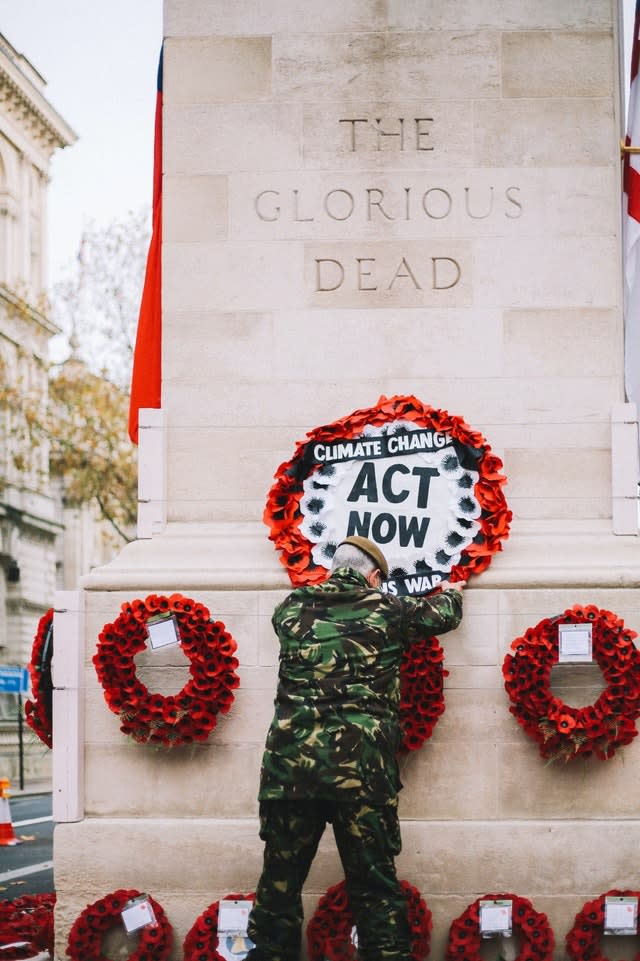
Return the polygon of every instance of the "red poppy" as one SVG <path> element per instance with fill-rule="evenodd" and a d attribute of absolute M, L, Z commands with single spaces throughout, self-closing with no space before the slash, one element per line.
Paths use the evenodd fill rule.
<path fill-rule="evenodd" d="M 562 733 L 567 733 L 576 727 L 576 719 L 571 714 L 563 713 L 558 716 L 557 721 L 558 730 Z"/>
<path fill-rule="evenodd" d="M 169 611 L 169 601 L 168 597 L 151 594 L 145 600 L 145 604 L 147 611 L 153 614 L 158 613 L 163 613 Z"/>
<path fill-rule="evenodd" d="M 130 605 L 126 603 L 121 606 L 124 612 L 127 607 L 130 607 L 133 617 L 137 620 L 141 620 L 146 622 L 148 615 L 148 609 L 145 601 L 137 599 L 130 603 Z"/>
<path fill-rule="evenodd" d="M 165 698 L 165 702 L 162 711 L 162 719 L 167 724 L 173 725 L 179 718 L 180 712 L 174 697 L 170 696 Z"/>

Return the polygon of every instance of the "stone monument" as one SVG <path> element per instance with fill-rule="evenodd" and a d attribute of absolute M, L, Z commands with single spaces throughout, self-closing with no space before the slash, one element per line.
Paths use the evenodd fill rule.
<path fill-rule="evenodd" d="M 261 863 L 256 794 L 260 757 L 271 713 L 278 653 L 269 618 L 290 584 L 261 518 L 274 473 L 308 431 L 393 395 L 409 395 L 463 418 L 484 435 L 504 464 L 513 523 L 502 554 L 469 584 L 462 627 L 445 638 L 446 710 L 429 742 L 403 761 L 401 876 L 421 890 L 433 914 L 432 958 L 442 958 L 451 921 L 484 892 L 516 891 L 548 914 L 559 946 L 583 902 L 610 888 L 637 888 L 635 797 L 640 747 L 632 745 L 609 760 L 546 764 L 508 710 L 501 669 L 512 640 L 542 619 L 584 602 L 615 612 L 638 631 L 637 426 L 634 407 L 624 404 L 620 244 L 620 98 L 617 7 L 609 0 L 426 2 L 243 0 L 165 0 L 162 410 L 142 413 L 140 435 L 140 538 L 58 602 L 56 620 L 55 856 L 58 952 L 62 958 L 68 929 L 85 905 L 120 887 L 145 890 L 162 904 L 175 930 L 177 960 L 184 935 L 208 904 L 230 892 L 254 891 Z M 232 708 L 204 743 L 167 749 L 129 742 L 106 705 L 91 661 L 99 633 L 131 599 L 176 592 L 203 602 L 238 642 L 240 685 Z M 306 912 L 342 874 L 329 831 L 306 886 Z M 147 683 L 164 695 L 181 688 L 187 670 L 179 655 L 145 663 Z M 589 704 L 600 678 L 582 676 L 563 695 Z"/>

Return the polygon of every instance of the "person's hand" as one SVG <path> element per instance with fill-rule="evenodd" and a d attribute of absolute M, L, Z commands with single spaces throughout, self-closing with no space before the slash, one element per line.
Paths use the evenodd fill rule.
<path fill-rule="evenodd" d="M 467 585 L 466 580 L 460 580 L 455 582 L 443 581 L 439 586 L 444 590 L 454 590 L 462 592 Z"/>

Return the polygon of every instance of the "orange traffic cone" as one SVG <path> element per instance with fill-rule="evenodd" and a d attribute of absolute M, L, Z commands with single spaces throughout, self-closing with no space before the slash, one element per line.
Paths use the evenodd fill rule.
<path fill-rule="evenodd" d="M 11 846 L 21 843 L 14 833 L 9 802 L 9 793 L 10 781 L 6 778 L 0 778 L 0 846 Z"/>

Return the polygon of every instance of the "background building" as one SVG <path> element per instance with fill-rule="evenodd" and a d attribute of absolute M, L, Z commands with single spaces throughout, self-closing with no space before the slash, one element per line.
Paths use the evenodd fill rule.
<path fill-rule="evenodd" d="M 48 394 L 48 342 L 59 330 L 47 317 L 45 293 L 47 270 L 46 242 L 47 190 L 52 153 L 73 143 L 77 136 L 46 99 L 44 79 L 24 56 L 16 51 L 7 39 L 0 34 L 0 665 L 26 665 L 38 619 L 52 603 L 56 586 L 61 586 L 56 574 L 60 551 L 59 544 L 64 522 L 59 492 L 50 485 L 47 444 L 32 441 L 28 410 L 45 410 Z M 17 762 L 16 695 L 0 693 L 0 773 L 15 779 Z M 25 767 L 27 776 L 46 770 L 46 754 L 27 729 Z"/>

